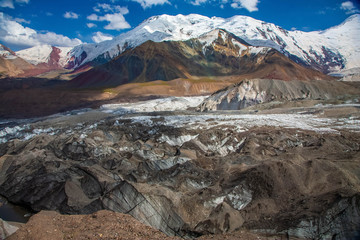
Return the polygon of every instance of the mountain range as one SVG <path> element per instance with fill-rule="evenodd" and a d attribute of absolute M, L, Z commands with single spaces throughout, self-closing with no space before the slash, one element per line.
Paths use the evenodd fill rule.
<path fill-rule="evenodd" d="M 299 79 L 303 80 L 318 79 L 328 79 L 331 78 L 315 70 L 309 69 L 297 64 L 273 48 L 252 46 L 240 38 L 222 29 L 216 29 L 199 37 L 184 41 L 170 41 L 158 42 L 148 41 L 133 49 L 124 52 L 109 62 L 94 68 L 80 75 L 71 81 L 78 87 L 112 87 L 128 83 L 139 82 L 145 82 L 159 80 L 167 81 L 179 78 L 188 79 L 200 76 L 245 76 L 249 78 L 265 78 L 286 80 Z"/>
<path fill-rule="evenodd" d="M 96 75 L 105 75 L 108 80 L 117 76 L 119 72 L 125 71 L 125 75 L 118 79 L 116 83 L 136 81 L 143 81 L 144 76 L 151 77 L 147 80 L 167 80 L 177 77 L 183 77 L 187 75 L 209 75 L 212 70 L 215 75 L 236 74 L 245 74 L 252 70 L 257 71 L 254 66 L 245 68 L 244 61 L 248 63 L 250 56 L 254 56 L 260 53 L 264 56 L 272 53 L 271 49 L 284 55 L 294 62 L 306 67 L 320 71 L 326 74 L 352 69 L 360 67 L 360 15 L 356 14 L 350 17 L 341 24 L 323 31 L 304 32 L 296 30 L 288 31 L 278 26 L 245 16 L 236 16 L 225 19 L 217 17 L 211 18 L 195 14 L 171 16 L 167 15 L 154 16 L 144 21 L 137 27 L 110 40 L 98 43 L 80 45 L 73 48 L 68 48 L 49 46 L 38 46 L 16 52 L 8 51 L 3 46 L 1 55 L 1 69 L 12 69 L 10 74 L 4 74 L 5 70 L 1 70 L 5 76 L 33 76 L 48 71 L 59 69 L 79 70 L 101 65 L 114 60 L 115 62 L 102 68 Z M 143 54 L 145 59 L 151 57 L 153 64 L 157 65 L 152 53 L 144 54 L 145 49 L 150 49 L 168 54 L 179 54 L 184 56 L 190 45 L 194 47 L 194 51 L 184 59 L 197 52 L 194 56 L 200 57 L 200 48 L 205 51 L 201 61 L 211 61 L 205 64 L 191 65 L 195 69 L 190 70 L 178 69 L 179 65 L 170 65 L 171 61 L 166 62 L 157 72 L 137 75 L 138 69 L 134 68 L 130 71 L 125 70 L 131 66 L 135 58 L 132 54 Z M 239 64 L 244 67 L 236 70 L 215 69 L 213 63 L 214 59 L 210 59 L 209 46 L 203 39 L 213 35 L 220 31 L 232 36 L 229 48 L 233 52 L 235 45 L 240 46 L 238 54 L 243 54 L 248 57 L 240 63 L 231 63 L 232 68 Z M 119 63 L 129 60 L 125 65 L 118 68 Z M 107 76 L 110 69 L 114 69 L 113 76 Z M 250 52 L 242 51 L 242 48 L 251 48 Z M 228 54 L 225 53 L 227 61 L 231 61 Z M 174 56 L 174 61 L 178 62 L 179 56 Z M 14 64 L 14 59 L 21 63 Z M 291 75 L 279 78 L 286 79 Z"/>
<path fill-rule="evenodd" d="M 288 31 L 271 23 L 268 23 L 245 16 L 236 16 L 226 19 L 215 17 L 210 18 L 200 15 L 192 14 L 187 16 L 181 15 L 171 16 L 167 15 L 163 15 L 152 17 L 146 20 L 137 27 L 130 31 L 120 35 L 112 40 L 107 41 L 96 44 L 86 44 L 80 45 L 72 49 L 68 57 L 68 63 L 67 67 L 78 67 L 86 63 L 99 62 L 101 63 L 111 59 L 125 51 L 126 49 L 133 48 L 149 40 L 156 42 L 169 41 L 183 41 L 198 37 L 215 29 L 223 29 L 239 37 L 253 46 L 270 47 L 275 49 L 289 57 L 297 62 L 321 71 L 325 73 L 334 72 L 344 69 L 348 69 L 360 66 L 360 15 L 358 14 L 352 16 L 339 25 L 324 31 L 305 32 L 299 31 Z"/>

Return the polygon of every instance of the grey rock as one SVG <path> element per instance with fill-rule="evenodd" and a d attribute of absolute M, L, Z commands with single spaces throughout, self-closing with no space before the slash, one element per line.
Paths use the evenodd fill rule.
<path fill-rule="evenodd" d="M 0 239 L 5 239 L 14 233 L 20 228 L 18 227 L 13 225 L 1 219 L 0 220 Z"/>

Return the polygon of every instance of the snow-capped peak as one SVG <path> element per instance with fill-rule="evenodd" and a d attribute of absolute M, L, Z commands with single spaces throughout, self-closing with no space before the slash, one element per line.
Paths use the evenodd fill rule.
<path fill-rule="evenodd" d="M 73 48 L 69 47 L 54 47 L 50 45 L 38 45 L 40 46 L 35 46 L 31 48 L 26 49 L 16 52 L 17 55 L 25 60 L 30 63 L 36 65 L 43 63 L 47 63 L 51 60 L 51 56 L 54 51 L 56 51 L 56 55 L 58 55 L 59 59 L 58 61 L 59 65 L 63 67 L 66 64 L 67 60 L 67 56 L 68 52 Z"/>

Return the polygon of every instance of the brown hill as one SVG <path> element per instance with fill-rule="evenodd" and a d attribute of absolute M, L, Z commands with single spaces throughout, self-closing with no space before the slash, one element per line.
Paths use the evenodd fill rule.
<path fill-rule="evenodd" d="M 301 80 L 320 79 L 328 79 L 331 78 L 321 73 L 304 67 L 297 64 L 282 54 L 275 50 L 270 48 L 256 47 L 251 46 L 239 38 L 223 30 L 216 30 L 198 38 L 186 41 L 156 42 L 148 41 L 141 45 L 133 49 L 126 51 L 113 60 L 103 65 L 97 67 L 76 77 L 72 82 L 73 85 L 79 87 L 112 87 L 133 82 L 145 82 L 159 80 L 169 81 L 178 78 L 190 78 L 194 76 L 218 76 L 241 75 L 247 78 L 265 78 L 287 80 L 297 79 Z"/>

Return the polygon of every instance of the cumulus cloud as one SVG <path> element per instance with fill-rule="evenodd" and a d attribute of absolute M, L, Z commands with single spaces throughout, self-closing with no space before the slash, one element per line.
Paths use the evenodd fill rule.
<path fill-rule="evenodd" d="M 92 14 L 88 16 L 87 19 L 93 21 L 99 21 L 99 16 L 95 14 Z"/>
<path fill-rule="evenodd" d="M 93 23 L 88 23 L 86 24 L 88 28 L 92 28 L 97 27 L 97 25 Z"/>
<path fill-rule="evenodd" d="M 145 9 L 149 7 L 151 7 L 155 5 L 171 4 L 170 3 L 168 0 L 133 0 L 131 1 L 138 2 L 140 5 L 141 3 L 142 8 Z M 197 1 L 203 1 L 201 0 L 194 0 Z"/>
<path fill-rule="evenodd" d="M 107 14 L 102 16 L 94 13 L 88 16 L 87 19 L 91 21 L 104 21 L 109 22 L 104 28 L 104 29 L 111 30 L 119 30 L 126 29 L 131 27 L 129 23 L 125 19 L 124 15 L 129 13 L 129 11 L 127 7 L 115 6 L 107 4 L 98 4 L 96 5 L 98 6 L 94 7 L 94 11 L 99 13 L 103 12 Z"/>
<path fill-rule="evenodd" d="M 65 17 L 63 18 L 72 19 L 78 19 L 79 18 L 79 14 L 77 14 L 73 12 L 66 12 L 63 16 Z"/>
<path fill-rule="evenodd" d="M 96 32 L 95 34 L 94 32 L 94 36 L 93 34 L 92 40 L 96 43 L 102 42 L 108 40 L 112 40 L 113 38 L 113 36 L 106 34 L 105 34 L 101 32 Z"/>
<path fill-rule="evenodd" d="M 360 12 L 359 9 L 357 9 L 353 3 L 354 2 L 348 1 L 344 2 L 343 2 L 340 7 L 342 10 L 346 11 L 346 14 L 353 14 L 358 13 Z"/>
<path fill-rule="evenodd" d="M 110 23 L 104 27 L 105 29 L 110 30 L 117 30 L 126 29 L 131 27 L 130 25 L 125 19 L 123 15 L 119 13 L 114 13 L 116 14 L 106 14 L 105 16 L 99 17 L 99 21 L 107 21 Z"/>
<path fill-rule="evenodd" d="M 238 9 L 243 8 L 247 9 L 249 12 L 258 11 L 257 5 L 259 2 L 259 0 L 233 0 L 232 4 L 231 2 L 231 7 Z"/>
<path fill-rule="evenodd" d="M 71 39 L 65 36 L 51 32 L 45 31 L 40 32 L 30 28 L 22 26 L 21 24 L 13 20 L 8 16 L 1 12 L 0 13 L 0 41 L 7 45 L 17 46 L 21 48 L 35 46 L 45 44 L 53 45 L 58 46 L 69 46 L 69 47 L 81 44 L 83 42 L 77 38 Z"/>
<path fill-rule="evenodd" d="M 28 4 L 29 2 L 29 0 L 15 0 L 16 1 L 12 0 L 0 0 L 0 7 L 7 8 L 9 8 L 14 9 L 15 7 L 14 3 L 24 4 L 22 3 L 24 3 Z"/>

